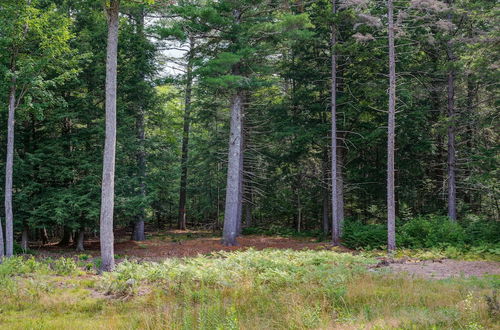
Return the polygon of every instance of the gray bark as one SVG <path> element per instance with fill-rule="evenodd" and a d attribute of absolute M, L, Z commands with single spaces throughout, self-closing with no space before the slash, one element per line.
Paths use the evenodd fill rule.
<path fill-rule="evenodd" d="M 456 198 L 456 160 L 455 137 L 455 118 L 454 95 L 454 78 L 455 74 L 452 69 L 448 75 L 448 103 L 447 107 L 448 125 L 447 131 L 448 139 L 447 165 L 448 191 L 448 217 L 453 221 L 457 221 Z"/>
<path fill-rule="evenodd" d="M 447 194 L 448 216 L 452 221 L 457 221 L 456 190 L 456 159 L 455 136 L 455 99 L 455 73 L 452 67 L 448 74 L 447 93 L 447 114 L 448 124 L 447 133 L 448 137 L 447 150 L 447 172 L 448 190 Z M 450 41 L 447 46 L 448 61 L 451 63 L 455 60 Z M 448 18 L 451 22 L 452 16 L 451 11 Z M 448 3 L 451 7 L 453 0 L 449 0 Z"/>
<path fill-rule="evenodd" d="M 2 263 L 5 253 L 4 246 L 3 229 L 3 227 L 2 222 L 0 217 L 0 264 Z"/>
<path fill-rule="evenodd" d="M 182 230 L 186 230 L 186 206 L 187 188 L 188 170 L 187 166 L 188 158 L 189 138 L 190 126 L 191 99 L 192 95 L 192 70 L 194 54 L 195 40 L 191 35 L 190 40 L 190 45 L 187 62 L 186 85 L 184 109 L 183 130 L 181 161 L 181 173 L 179 197 L 179 210 L 178 227 Z"/>
<path fill-rule="evenodd" d="M 8 120 L 7 135 L 7 152 L 5 176 L 5 215 L 6 219 L 5 242 L 6 246 L 5 251 L 6 256 L 9 257 L 13 255 L 13 243 L 14 239 L 13 234 L 13 217 L 12 198 L 13 176 L 13 167 L 14 145 L 14 129 L 15 121 L 16 93 L 16 81 L 14 77 L 11 82 L 11 86 L 9 94 Z"/>
<path fill-rule="evenodd" d="M 340 232 L 339 234 L 341 237 L 343 233 L 344 217 L 344 190 L 343 183 L 344 185 L 343 176 L 343 165 L 344 159 L 343 148 L 337 145 L 337 183 L 338 181 L 337 190 L 337 214 Z"/>
<path fill-rule="evenodd" d="M 77 234 L 76 251 L 79 252 L 83 252 L 84 250 L 84 229 L 80 229 Z"/>
<path fill-rule="evenodd" d="M 139 184 L 139 189 L 138 193 L 141 198 L 141 204 L 136 215 L 136 218 L 132 234 L 132 240 L 137 241 L 144 241 L 145 239 L 144 225 L 145 217 L 145 209 L 143 203 L 146 197 L 146 185 L 145 181 L 146 175 L 146 163 L 145 140 L 145 111 L 143 103 L 139 101 L 140 102 L 137 110 L 136 119 L 136 132 L 139 148 L 137 152 L 137 161 Z M 144 16 L 143 9 L 140 7 L 137 19 L 137 34 L 144 37 Z M 143 75 L 141 79 L 145 79 Z"/>
<path fill-rule="evenodd" d="M 388 0 L 387 4 L 388 10 L 388 29 L 389 63 L 389 98 L 388 115 L 387 166 L 387 211 L 388 245 L 388 250 L 391 251 L 395 250 L 396 246 L 395 239 L 395 186 L 394 182 L 395 178 L 394 168 L 395 158 L 395 115 L 396 93 L 396 80 L 394 27 L 393 8 L 393 0 Z"/>
<path fill-rule="evenodd" d="M 331 152 L 332 154 L 331 165 L 332 195 L 332 245 L 340 245 L 340 223 L 338 215 L 337 199 L 338 197 L 338 185 L 337 172 L 338 168 L 337 163 L 337 124 L 336 120 L 337 104 L 337 57 L 335 48 L 336 44 L 336 27 L 333 23 L 332 28 L 331 45 L 332 49 L 331 62 Z M 332 11 L 335 16 L 336 13 L 336 0 L 332 0 Z"/>
<path fill-rule="evenodd" d="M 323 232 L 325 235 L 328 234 L 329 228 L 329 222 L 328 209 L 329 207 L 327 190 L 325 189 L 327 191 L 323 192 L 322 209 L 322 226 Z"/>
<path fill-rule="evenodd" d="M 244 180 L 243 176 L 244 166 L 244 145 L 245 141 L 244 134 L 244 108 L 242 105 L 241 116 L 241 127 L 242 135 L 241 133 L 240 153 L 239 158 L 240 156 L 240 169 L 238 181 L 239 188 L 238 201 L 237 224 L 237 233 L 238 237 L 241 233 L 242 227 L 242 222 L 243 200 L 243 190 L 244 190 L 243 186 Z"/>
<path fill-rule="evenodd" d="M 242 170 L 241 156 L 240 158 L 242 139 L 242 118 L 243 100 L 242 91 L 237 91 L 232 100 L 229 144 L 228 161 L 228 168 L 226 192 L 225 212 L 224 217 L 223 240 L 223 244 L 227 246 L 233 246 L 237 244 L 236 239 L 238 232 L 238 218 L 240 199 L 240 173 Z"/>
<path fill-rule="evenodd" d="M 113 227 L 114 193 L 115 158 L 116 140 L 116 108 L 117 64 L 118 31 L 119 15 L 119 0 L 111 0 L 107 9 L 108 29 L 106 71 L 106 92 L 105 99 L 106 117 L 105 140 L 103 163 L 102 192 L 101 199 L 100 228 L 100 245 L 102 262 L 101 271 L 112 271 L 115 265 L 114 258 L 114 238 Z"/>
<path fill-rule="evenodd" d="M 29 245 L 29 229 L 27 225 L 26 224 L 23 228 L 22 234 L 21 237 L 21 248 L 23 252 L 24 253 L 26 253 L 28 251 Z"/>

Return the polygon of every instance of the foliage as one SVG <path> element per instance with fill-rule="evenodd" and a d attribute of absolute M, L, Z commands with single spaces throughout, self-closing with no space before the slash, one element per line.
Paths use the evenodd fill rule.
<path fill-rule="evenodd" d="M 457 254 L 462 255 L 468 251 L 474 255 L 489 254 L 496 255 L 500 252 L 498 244 L 498 237 L 500 233 L 498 222 L 492 221 L 479 221 L 465 222 L 461 224 L 450 221 L 447 217 L 441 216 L 426 216 L 413 218 L 405 222 L 397 222 L 397 242 L 399 247 L 412 249 L 433 248 L 444 251 L 448 249 L 447 256 L 453 256 L 453 249 L 458 249 Z M 381 224 L 364 224 L 359 221 L 355 221 L 347 219 L 344 226 L 343 241 L 344 245 L 351 248 L 378 249 L 385 247 L 387 231 L 385 226 Z"/>

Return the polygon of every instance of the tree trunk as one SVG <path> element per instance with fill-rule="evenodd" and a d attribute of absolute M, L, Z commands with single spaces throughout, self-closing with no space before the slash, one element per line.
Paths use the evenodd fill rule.
<path fill-rule="evenodd" d="M 83 252 L 84 250 L 84 229 L 80 229 L 78 232 L 77 236 L 76 249 L 77 252 Z"/>
<path fill-rule="evenodd" d="M 233 97 L 231 108 L 231 116 L 228 159 L 228 168 L 226 194 L 223 234 L 223 244 L 227 246 L 233 246 L 237 244 L 236 239 L 238 232 L 238 218 L 240 199 L 240 173 L 242 170 L 241 156 L 240 158 L 242 139 L 242 119 L 243 97 L 241 91 L 237 91 Z"/>
<path fill-rule="evenodd" d="M 26 225 L 24 225 L 21 237 L 21 248 L 23 252 L 23 253 L 27 253 L 27 252 L 29 248 L 29 227 Z"/>
<path fill-rule="evenodd" d="M 136 117 L 136 133 L 138 142 L 137 161 L 139 184 L 139 190 L 138 192 L 141 199 L 141 203 L 139 207 L 138 212 L 136 215 L 136 220 L 134 225 L 131 239 L 135 241 L 141 241 L 145 240 L 144 226 L 145 216 L 145 212 L 144 201 L 146 197 L 146 185 L 145 181 L 146 173 L 146 163 L 145 140 L 145 112 L 144 105 L 140 100 L 139 102 Z M 143 32 L 144 28 L 144 16 L 143 9 L 139 7 L 139 11 L 137 15 L 137 34 L 141 37 L 145 37 Z M 145 75 L 141 75 L 143 81 Z"/>
<path fill-rule="evenodd" d="M 187 62 L 186 86 L 184 110 L 182 147 L 181 158 L 181 173 L 179 199 L 179 209 L 178 228 L 182 230 L 186 230 L 186 202 L 187 188 L 188 170 L 187 166 L 188 158 L 189 138 L 190 126 L 191 99 L 192 95 L 192 72 L 195 42 L 194 38 L 191 35 L 190 40 L 190 45 Z"/>
<path fill-rule="evenodd" d="M 338 184 L 337 189 L 337 214 L 339 225 L 339 234 L 341 237 L 343 233 L 344 219 L 344 190 L 343 183 L 344 185 L 343 174 L 343 169 L 344 157 L 343 148 L 337 145 L 337 180 Z"/>
<path fill-rule="evenodd" d="M 239 189 L 238 202 L 237 225 L 237 236 L 241 235 L 242 225 L 243 198 L 244 188 L 243 186 L 244 182 L 243 171 L 244 173 L 244 146 L 245 142 L 244 129 L 244 106 L 242 106 L 241 115 L 241 127 L 242 135 L 241 133 L 240 153 L 239 158 L 240 156 L 240 169 L 238 181 Z"/>
<path fill-rule="evenodd" d="M 388 8 L 388 32 L 389 54 L 389 90 L 388 123 L 387 158 L 387 212 L 388 246 L 388 251 L 392 251 L 396 249 L 395 236 L 395 186 L 394 182 L 395 176 L 394 170 L 395 158 L 395 116 L 396 94 L 396 79 L 394 34 L 393 7 L 393 0 L 388 0 L 387 4 Z"/>
<path fill-rule="evenodd" d="M 337 102 L 337 58 L 335 47 L 336 47 L 336 26 L 334 23 L 332 27 L 331 46 L 332 50 L 331 61 L 331 155 L 331 169 L 332 191 L 332 244 L 336 246 L 340 244 L 340 223 L 338 215 L 338 185 L 337 172 L 338 168 L 337 161 L 337 124 L 336 120 Z M 332 0 L 332 11 L 335 16 L 336 13 L 336 0 Z"/>
<path fill-rule="evenodd" d="M 322 227 L 324 235 L 328 234 L 329 230 L 329 221 L 328 210 L 329 206 L 328 199 L 329 199 L 328 194 L 328 190 L 324 189 L 323 195 L 322 206 Z"/>
<path fill-rule="evenodd" d="M 5 254 L 4 245 L 3 230 L 3 226 L 0 218 L 0 265 L 2 262 Z"/>
<path fill-rule="evenodd" d="M 13 234 L 13 215 L 12 198 L 13 176 L 13 167 L 14 145 L 14 129 L 15 121 L 16 93 L 16 82 L 15 78 L 12 78 L 10 91 L 9 93 L 9 97 L 7 139 L 7 152 L 5 176 L 5 215 L 6 219 L 5 242 L 6 246 L 5 251 L 6 256 L 9 257 L 13 255 L 13 243 L 14 239 Z"/>
<path fill-rule="evenodd" d="M 114 200 L 115 148 L 116 150 L 116 113 L 117 59 L 118 32 L 119 18 L 119 0 L 110 0 L 109 5 L 106 10 L 108 22 L 107 55 L 106 66 L 106 92 L 105 99 L 106 117 L 105 140 L 103 163 L 102 192 L 101 199 L 100 230 L 100 245 L 102 262 L 101 271 L 112 271 L 114 268 L 114 245 L 113 222 Z"/>
<path fill-rule="evenodd" d="M 448 137 L 447 151 L 447 164 L 448 192 L 448 216 L 452 221 L 456 221 L 457 217 L 456 204 L 456 162 L 455 139 L 455 120 L 454 97 L 454 72 L 453 70 L 448 73 L 448 103 L 447 107 L 448 125 L 447 133 Z"/>
<path fill-rule="evenodd" d="M 447 133 L 448 137 L 447 150 L 447 170 L 448 192 L 447 191 L 448 216 L 452 221 L 456 221 L 457 217 L 456 204 L 456 160 L 455 137 L 455 132 L 456 126 L 454 97 L 455 91 L 455 73 L 453 68 L 448 72 L 447 95 L 447 116 L 448 124 Z M 448 61 L 452 64 L 454 61 L 454 55 L 452 49 L 451 40 L 447 46 Z M 448 3 L 451 8 L 452 5 L 452 0 L 449 0 Z M 451 22 L 452 17 L 451 12 L 448 17 Z"/>
<path fill-rule="evenodd" d="M 41 228 L 43 229 L 40 229 L 41 236 L 42 246 L 48 244 L 49 240 L 47 232 L 45 227 Z"/>
<path fill-rule="evenodd" d="M 72 231 L 69 227 L 65 226 L 63 228 L 63 234 L 61 239 L 58 243 L 57 245 L 60 246 L 66 246 L 70 245 L 73 241 L 72 236 Z"/>

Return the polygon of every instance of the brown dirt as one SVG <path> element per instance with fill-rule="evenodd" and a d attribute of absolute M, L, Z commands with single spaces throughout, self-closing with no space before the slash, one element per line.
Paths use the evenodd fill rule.
<path fill-rule="evenodd" d="M 298 250 L 305 249 L 332 249 L 331 243 L 323 242 L 318 242 L 314 239 L 301 239 L 282 237 L 274 237 L 254 235 L 244 236 L 238 238 L 238 246 L 228 247 L 222 245 L 220 237 L 214 237 L 214 233 L 195 231 L 183 231 L 176 230 L 160 233 L 156 233 L 145 241 L 141 242 L 135 242 L 128 239 L 129 235 L 120 235 L 115 241 L 115 254 L 125 256 L 134 257 L 138 259 L 149 260 L 157 260 L 172 257 L 188 257 L 195 256 L 199 254 L 208 254 L 220 251 L 226 251 L 245 250 L 249 248 L 260 250 L 267 248 L 290 249 Z M 45 246 L 38 249 L 39 254 L 44 256 L 63 255 L 75 255 L 74 249 L 68 248 L 62 248 L 54 244 Z M 97 239 L 85 241 L 85 253 L 95 256 L 99 255 L 99 243 Z M 342 248 L 335 248 L 342 251 L 349 251 L 348 249 Z"/>
<path fill-rule="evenodd" d="M 318 242 L 312 238 L 295 238 L 262 236 L 256 235 L 243 236 L 238 238 L 239 246 L 229 247 L 223 246 L 219 237 L 208 231 L 189 231 L 172 230 L 165 232 L 151 233 L 146 241 L 136 242 L 129 240 L 130 234 L 124 231 L 115 232 L 115 254 L 141 260 L 159 260 L 172 257 L 189 257 L 223 251 L 245 250 L 251 248 L 258 250 L 269 248 L 302 250 L 303 249 L 311 249 L 320 250 L 334 248 L 327 242 Z M 429 260 L 425 261 L 405 259 L 394 260 L 385 258 L 381 258 L 380 264 L 372 266 L 372 268 L 387 268 L 394 272 L 405 273 L 423 278 L 439 279 L 464 276 L 464 277 L 481 276 L 491 274 L 500 275 L 500 262 L 486 261 L 464 261 L 447 259 L 439 260 Z M 77 254 L 72 247 L 62 248 L 55 243 L 40 248 L 32 247 L 42 257 L 49 256 L 53 257 L 62 256 L 70 257 Z M 99 240 L 95 238 L 85 241 L 85 253 L 96 257 L 99 256 Z M 335 251 L 356 253 L 346 248 L 335 247 Z"/>
<path fill-rule="evenodd" d="M 466 261 L 447 259 L 441 260 L 418 261 L 416 262 L 406 261 L 402 263 L 390 263 L 387 267 L 393 271 L 398 272 L 405 273 L 419 277 L 435 279 L 441 279 L 453 277 L 466 277 L 490 275 L 500 275 L 500 263 L 492 261 Z"/>

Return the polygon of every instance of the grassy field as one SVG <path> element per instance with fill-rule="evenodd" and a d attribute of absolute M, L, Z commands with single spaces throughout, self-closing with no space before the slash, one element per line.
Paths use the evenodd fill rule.
<path fill-rule="evenodd" d="M 500 288 L 500 278 L 496 276 L 465 279 L 428 280 L 390 272 L 383 268 L 370 268 L 377 261 L 369 257 L 326 251 L 299 251 L 268 249 L 263 251 L 224 252 L 191 258 L 139 263 L 125 261 L 119 264 L 115 272 L 98 276 L 94 270 L 99 262 L 87 260 L 86 254 L 74 259 L 52 259 L 40 260 L 17 257 L 6 260 L 0 267 L 0 328 L 5 329 L 358 329 L 362 328 L 379 329 L 500 329 L 498 301 L 495 306 L 495 290 Z"/>

